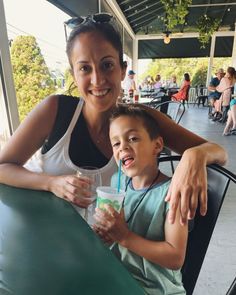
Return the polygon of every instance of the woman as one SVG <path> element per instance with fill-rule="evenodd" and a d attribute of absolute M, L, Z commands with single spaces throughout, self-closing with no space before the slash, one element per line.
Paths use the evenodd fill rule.
<path fill-rule="evenodd" d="M 184 76 L 184 80 L 182 84 L 180 89 L 179 90 L 176 94 L 172 95 L 172 99 L 175 100 L 179 101 L 183 101 L 188 99 L 188 93 L 190 86 L 190 77 L 188 73 L 185 73 Z"/>
<path fill-rule="evenodd" d="M 72 31 L 67 44 L 67 53 L 73 76 L 82 98 L 60 95 L 53 95 L 43 100 L 29 115 L 19 127 L 0 154 L 0 182 L 17 187 L 50 191 L 59 197 L 67 200 L 85 208 L 92 202 L 89 197 L 92 193 L 88 192 L 89 182 L 74 175 L 80 166 L 95 166 L 99 168 L 102 175 L 103 184 L 108 184 L 111 176 L 117 168 L 113 159 L 108 130 L 109 128 L 108 119 L 120 93 L 121 83 L 125 76 L 126 68 L 123 62 L 123 53 L 120 37 L 110 22 L 111 18 L 110 14 L 96 14 L 85 19 L 79 18 L 75 20 L 78 24 Z M 225 151 L 217 145 L 209 142 L 177 125 L 161 113 L 153 109 L 148 109 L 156 120 L 166 145 L 177 153 L 184 154 L 177 168 L 166 199 L 170 201 L 170 223 L 175 219 L 175 213 L 180 199 L 181 215 L 181 222 L 185 223 L 188 217 L 194 217 L 199 198 L 201 205 L 201 214 L 205 214 L 207 209 L 206 192 L 206 165 L 212 163 L 224 164 L 227 157 Z M 40 149 L 37 155 L 24 167 L 25 163 Z"/>
<path fill-rule="evenodd" d="M 224 136 L 235 135 L 236 135 L 236 99 L 232 99 L 230 103 L 230 108 L 227 114 L 227 120 L 226 125 L 224 129 L 223 134 Z"/>
<path fill-rule="evenodd" d="M 161 78 L 160 74 L 157 74 L 155 80 L 154 84 L 154 88 L 155 90 L 159 90 L 162 86 Z"/>
<path fill-rule="evenodd" d="M 216 121 L 222 118 L 222 110 L 226 109 L 225 110 L 225 113 L 227 113 L 230 103 L 232 91 L 232 88 L 235 82 L 236 78 L 236 72 L 234 67 L 228 67 L 225 75 L 220 81 L 219 85 L 215 87 L 215 90 L 221 93 L 220 99 L 215 101 L 214 105 L 215 111 L 213 121 Z"/>

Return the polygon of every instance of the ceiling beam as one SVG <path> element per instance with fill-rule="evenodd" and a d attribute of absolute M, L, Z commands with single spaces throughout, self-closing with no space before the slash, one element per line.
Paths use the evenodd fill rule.
<path fill-rule="evenodd" d="M 191 38 L 197 38 L 199 35 L 199 33 L 195 32 L 193 33 L 187 33 L 177 34 L 179 33 L 170 34 L 171 39 Z M 139 40 L 160 39 L 163 39 L 163 34 L 157 34 L 147 35 L 143 34 L 145 35 L 136 35 L 136 39 Z M 216 32 L 212 35 L 214 35 L 217 37 L 223 37 L 230 36 L 234 36 L 234 32 L 232 31 L 218 31 L 220 32 Z"/>
<path fill-rule="evenodd" d="M 135 39 L 135 34 L 133 30 L 127 20 L 125 16 L 117 3 L 117 1 L 113 0 L 106 0 L 106 2 L 111 8 L 115 15 L 120 21 L 126 30 L 133 39 Z"/>
<path fill-rule="evenodd" d="M 150 9 L 152 9 L 152 13 L 153 12 L 156 11 L 156 9 L 153 9 L 155 6 L 159 6 L 157 8 L 158 11 L 159 9 L 163 9 L 163 5 L 161 6 L 160 7 L 159 3 L 154 3 L 154 4 L 147 6 L 144 8 L 136 11 L 132 13 L 128 14 L 127 18 L 128 18 L 132 17 L 136 15 L 144 12 Z M 144 13 L 143 16 L 147 15 Z"/>
<path fill-rule="evenodd" d="M 143 26 L 149 25 L 150 23 L 151 22 L 157 18 L 156 14 L 155 16 L 150 17 L 147 19 L 145 15 L 145 20 L 135 24 L 134 26 L 133 24 L 133 27 L 135 30 L 138 29 Z"/>
<path fill-rule="evenodd" d="M 222 6 L 232 6 L 236 5 L 236 2 L 231 3 L 227 2 L 223 3 L 217 3 L 201 4 L 192 4 L 187 6 L 193 8 L 203 7 L 207 7 Z"/>
<path fill-rule="evenodd" d="M 126 9 L 123 10 L 124 14 L 125 13 L 132 9 L 137 9 L 137 7 L 144 5 L 146 5 L 144 4 L 148 2 L 148 0 L 143 0 L 145 1 L 140 1 L 140 2 L 132 6 L 133 7 L 130 6 Z M 121 3 L 120 5 L 122 5 Z"/>
<path fill-rule="evenodd" d="M 161 9 L 163 8 L 161 7 L 158 8 L 153 10 L 147 13 L 143 14 L 140 16 L 133 19 L 128 22 L 131 24 L 132 24 L 138 21 L 143 19 L 144 17 L 146 20 L 147 16 L 154 14 L 152 13 L 155 13 Z"/>

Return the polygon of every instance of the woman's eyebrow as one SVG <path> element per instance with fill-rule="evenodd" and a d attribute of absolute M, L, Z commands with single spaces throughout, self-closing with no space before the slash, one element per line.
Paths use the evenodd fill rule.
<path fill-rule="evenodd" d="M 78 64 L 82 64 L 91 63 L 89 61 L 83 60 L 79 60 L 75 63 Z M 102 59 L 102 61 L 108 58 L 116 59 L 114 58 L 116 57 L 109 55 L 107 56 L 102 57 L 101 61 Z"/>

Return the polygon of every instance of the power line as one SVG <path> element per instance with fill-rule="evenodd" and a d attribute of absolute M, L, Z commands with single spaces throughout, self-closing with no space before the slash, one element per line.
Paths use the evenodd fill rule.
<path fill-rule="evenodd" d="M 61 48 L 45 40 L 38 37 L 35 37 L 42 42 L 43 42 L 60 50 L 64 52 L 64 49 Z M 33 35 L 20 29 L 8 23 L 7 24 L 7 25 L 17 30 L 18 31 L 27 35 Z"/>

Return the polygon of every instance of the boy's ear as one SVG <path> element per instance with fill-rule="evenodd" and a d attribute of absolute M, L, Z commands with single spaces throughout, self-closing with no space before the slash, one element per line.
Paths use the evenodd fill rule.
<path fill-rule="evenodd" d="M 158 136 L 155 140 L 154 138 L 155 144 L 154 153 L 155 155 L 159 155 L 160 153 L 163 149 L 164 145 L 163 138 L 160 136 Z"/>

